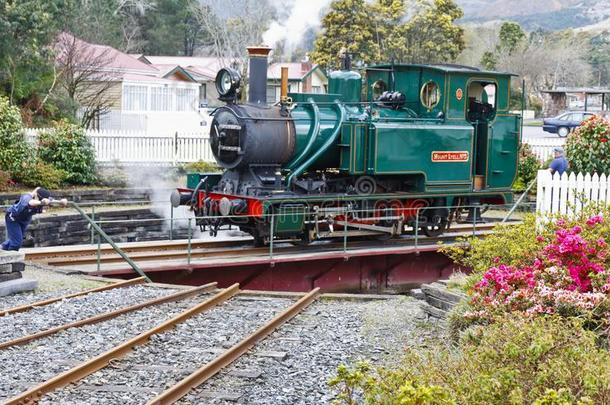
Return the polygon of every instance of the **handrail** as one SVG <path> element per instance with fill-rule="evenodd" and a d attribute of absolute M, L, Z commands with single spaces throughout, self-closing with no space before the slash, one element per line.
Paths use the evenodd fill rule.
<path fill-rule="evenodd" d="M 331 145 L 335 142 L 337 138 L 340 133 L 343 123 L 345 119 L 345 111 L 339 101 L 335 101 L 334 107 L 338 110 L 337 122 L 332 134 L 326 141 L 319 150 L 318 150 L 312 155 L 303 163 L 298 167 L 288 176 L 287 181 L 287 185 L 290 186 L 295 178 L 301 174 L 316 160 L 324 153 L 326 152 Z"/>
<path fill-rule="evenodd" d="M 537 174 L 536 176 L 530 183 L 526 189 L 520 197 L 514 204 L 511 208 L 510 210 L 500 223 L 505 223 L 512 215 L 517 208 L 525 198 L 526 197 L 533 186 L 537 181 Z"/>
<path fill-rule="evenodd" d="M 314 122 L 309 131 L 307 139 L 307 143 L 305 147 L 300 154 L 287 164 L 287 168 L 290 170 L 294 169 L 309 153 L 315 142 L 319 133 L 320 127 L 320 115 L 319 108 L 315 102 L 313 102 L 313 99 L 309 98 L 308 101 L 312 103 L 308 105 L 312 107 Z"/>
<path fill-rule="evenodd" d="M 101 228 L 93 219 L 91 219 L 79 205 L 73 202 L 69 203 L 76 211 L 80 213 L 83 218 L 89 222 L 90 226 L 97 231 L 100 236 L 114 249 L 116 253 L 120 255 L 130 266 L 133 270 L 141 276 L 144 277 L 147 282 L 153 282 L 126 253 L 119 247 L 114 242 Z"/>

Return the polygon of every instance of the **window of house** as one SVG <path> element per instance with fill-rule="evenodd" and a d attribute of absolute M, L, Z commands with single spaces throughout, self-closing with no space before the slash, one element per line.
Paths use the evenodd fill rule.
<path fill-rule="evenodd" d="M 280 88 L 279 86 L 267 86 L 266 91 L 266 95 L 267 103 L 274 103 L 278 101 L 279 101 L 278 92 Z"/>
<path fill-rule="evenodd" d="M 172 93 L 170 88 L 166 87 L 151 87 L 151 111 L 172 111 Z"/>
<path fill-rule="evenodd" d="M 196 110 L 198 97 L 196 89 L 192 89 L 176 88 L 176 111 L 189 111 Z"/>
<path fill-rule="evenodd" d="M 321 86 L 312 86 L 312 92 L 314 93 L 318 93 L 316 94 L 322 93 L 322 91 Z"/>
<path fill-rule="evenodd" d="M 207 103 L 207 84 L 204 83 L 203 85 L 202 83 L 199 89 L 199 101 L 200 105 L 208 104 Z"/>
<path fill-rule="evenodd" d="M 130 85 L 125 85 L 123 88 L 123 109 L 130 111 L 145 111 L 148 109 L 147 102 L 147 92 L 148 88 L 146 86 Z"/>

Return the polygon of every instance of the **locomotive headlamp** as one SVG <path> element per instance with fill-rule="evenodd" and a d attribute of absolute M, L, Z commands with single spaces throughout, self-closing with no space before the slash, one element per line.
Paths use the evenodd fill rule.
<path fill-rule="evenodd" d="M 216 77 L 215 82 L 216 88 L 220 96 L 220 100 L 225 101 L 232 101 L 236 99 L 238 90 L 239 90 L 241 82 L 241 78 L 239 73 L 235 70 L 230 68 L 222 68 L 218 73 Z"/>

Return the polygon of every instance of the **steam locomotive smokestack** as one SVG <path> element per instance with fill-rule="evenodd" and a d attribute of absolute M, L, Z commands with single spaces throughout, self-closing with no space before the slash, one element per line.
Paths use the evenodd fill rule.
<path fill-rule="evenodd" d="M 268 56 L 271 50 L 271 48 L 264 46 L 258 46 L 256 47 L 249 47 L 247 48 L 249 55 L 249 92 L 248 99 L 249 103 L 266 105 L 267 72 L 268 68 Z"/>

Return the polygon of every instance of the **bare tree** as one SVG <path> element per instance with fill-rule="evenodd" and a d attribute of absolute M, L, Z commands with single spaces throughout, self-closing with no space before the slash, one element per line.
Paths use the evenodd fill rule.
<path fill-rule="evenodd" d="M 95 126 L 96 122 L 100 117 L 109 112 L 114 98 L 112 90 L 117 84 L 117 73 L 112 69 L 113 55 L 110 47 L 92 45 L 83 41 L 68 33 L 65 32 L 59 35 L 56 47 L 57 51 L 56 64 L 56 70 L 59 84 L 73 105 L 78 106 L 77 116 L 80 116 L 81 122 L 85 127 Z"/>
<path fill-rule="evenodd" d="M 578 35 L 570 33 L 561 34 L 533 36 L 530 40 L 523 43 L 516 51 L 511 53 L 503 52 L 498 55 L 498 68 L 518 74 L 527 80 L 533 90 L 540 95 L 541 90 L 552 89 L 564 86 L 584 86 L 590 81 L 591 73 L 591 68 L 586 59 L 589 51 L 588 41 Z"/>
<path fill-rule="evenodd" d="M 202 0 L 195 14 L 204 31 L 209 35 L 210 45 L 206 51 L 220 60 L 223 66 L 233 66 L 241 70 L 244 77 L 247 69 L 247 46 L 262 44 L 262 36 L 268 27 L 274 11 L 267 1 L 253 0 Z"/>
<path fill-rule="evenodd" d="M 154 0 L 116 0 L 116 7 L 113 13 L 122 17 L 123 22 L 121 25 L 121 30 L 123 43 L 122 50 L 126 52 L 130 52 L 141 49 L 145 42 L 142 37 L 142 29 L 140 19 L 148 12 L 155 10 L 156 6 Z"/>

